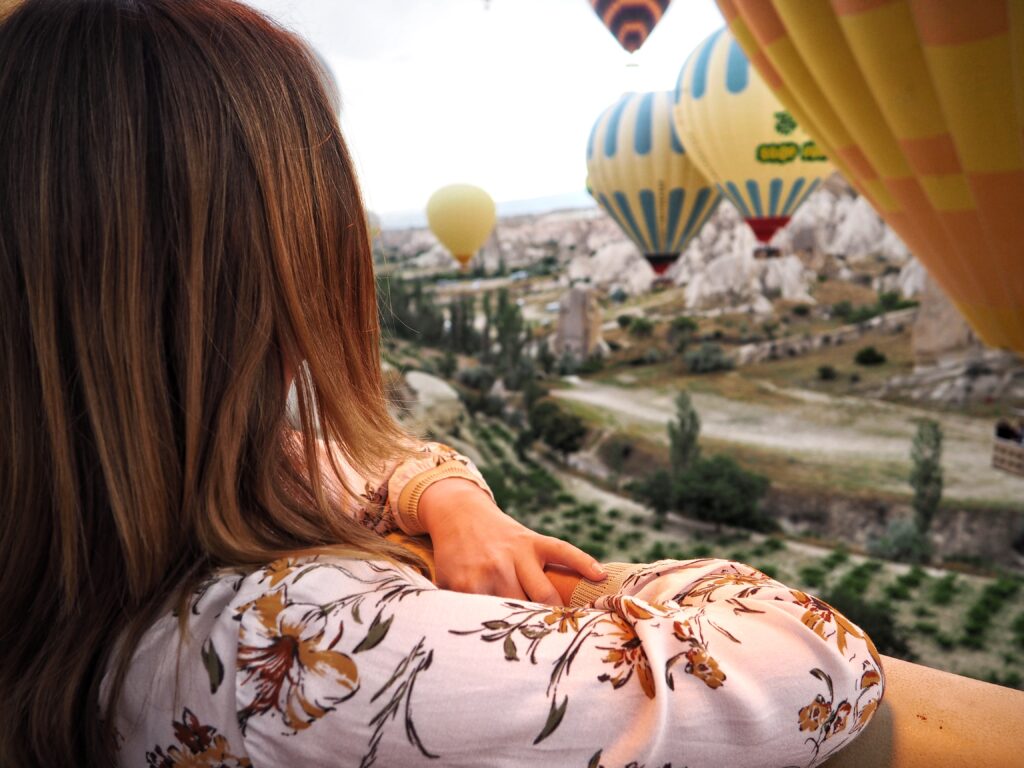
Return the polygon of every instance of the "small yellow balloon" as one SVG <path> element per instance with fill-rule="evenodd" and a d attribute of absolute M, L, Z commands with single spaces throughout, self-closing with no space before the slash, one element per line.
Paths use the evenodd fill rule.
<path fill-rule="evenodd" d="M 488 193 L 477 186 L 466 184 L 452 184 L 437 190 L 427 203 L 427 217 L 430 228 L 434 234 L 464 268 L 488 238 L 496 222 L 496 210 L 494 202 Z"/>

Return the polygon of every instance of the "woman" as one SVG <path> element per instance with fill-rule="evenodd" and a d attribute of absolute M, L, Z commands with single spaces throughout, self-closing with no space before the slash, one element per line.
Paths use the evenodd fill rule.
<path fill-rule="evenodd" d="M 416 443 L 389 419 L 382 394 L 373 274 L 360 198 L 317 63 L 300 42 L 252 10 L 228 0 L 27 0 L 0 22 L 0 370 L 4 376 L 0 598 L 8 616 L 0 629 L 0 765 L 329 765 L 809 765 L 821 761 L 865 727 L 882 696 L 881 666 L 868 637 L 825 604 L 743 565 L 710 559 L 608 568 L 604 582 L 541 568 L 557 563 L 599 580 L 595 564 L 573 547 L 529 532 L 499 513 L 474 466 L 444 446 Z M 411 552 L 380 534 L 429 532 L 436 552 L 434 583 Z M 296 377 L 303 431 L 285 425 L 286 395 Z"/>

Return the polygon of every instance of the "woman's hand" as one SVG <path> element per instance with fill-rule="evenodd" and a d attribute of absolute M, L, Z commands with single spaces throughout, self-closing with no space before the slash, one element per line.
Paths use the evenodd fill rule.
<path fill-rule="evenodd" d="M 484 491 L 470 481 L 460 478 L 446 478 L 431 485 L 419 499 L 418 517 L 432 539 L 436 579 L 439 587 L 464 592 L 493 595 L 563 606 L 566 602 L 544 570 L 546 565 L 560 565 L 593 580 L 604 579 L 604 571 L 594 558 L 569 543 L 533 532 L 502 512 Z"/>

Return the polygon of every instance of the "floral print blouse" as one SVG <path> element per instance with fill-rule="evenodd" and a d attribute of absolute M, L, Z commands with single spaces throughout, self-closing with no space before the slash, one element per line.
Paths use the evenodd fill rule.
<path fill-rule="evenodd" d="M 271 766 L 578 766 L 582 768 L 678 768 L 817 765 L 851 740 L 869 722 L 883 695 L 883 677 L 878 654 L 863 632 L 817 598 L 787 587 L 744 564 L 709 558 L 619 567 L 609 585 L 589 585 L 599 596 L 579 607 L 561 607 L 441 590 L 424 577 L 389 563 L 320 555 L 278 560 L 250 573 L 227 571 L 211 574 L 190 597 L 187 631 L 170 611 L 153 625 L 134 651 L 115 721 L 121 765 L 157 768 Z M 469 462 L 435 443 L 406 483 L 449 461 Z M 374 527 L 387 515 L 359 517 Z M 377 494 L 373 503 L 387 507 L 388 499 Z"/>

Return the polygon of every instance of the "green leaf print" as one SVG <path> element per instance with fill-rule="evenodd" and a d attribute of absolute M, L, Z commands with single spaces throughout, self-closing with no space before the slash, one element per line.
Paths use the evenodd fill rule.
<path fill-rule="evenodd" d="M 201 648 L 201 656 L 204 667 L 209 677 L 211 694 L 215 694 L 223 681 L 225 672 L 223 664 L 213 645 L 212 640 L 208 638 Z"/>
<path fill-rule="evenodd" d="M 566 696 L 560 705 L 556 706 L 554 700 L 552 700 L 551 708 L 546 722 L 543 729 L 533 742 L 536 745 L 549 736 L 558 728 L 564 716 L 567 707 L 568 697 Z"/>
<path fill-rule="evenodd" d="M 513 661 L 518 661 L 519 659 L 516 646 L 510 633 L 504 640 L 504 651 L 506 660 Z"/>
<path fill-rule="evenodd" d="M 372 649 L 382 642 L 389 630 L 394 617 L 389 617 L 385 620 L 381 620 L 381 613 L 378 613 L 373 620 L 366 636 L 353 650 L 353 654 Z"/>

